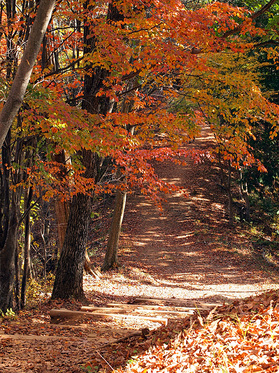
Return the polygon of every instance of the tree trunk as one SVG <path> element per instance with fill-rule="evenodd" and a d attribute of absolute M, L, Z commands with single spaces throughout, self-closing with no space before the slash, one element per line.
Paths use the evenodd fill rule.
<path fill-rule="evenodd" d="M 3 247 L 0 251 L 0 310 L 5 313 L 8 309 L 13 307 L 13 293 L 15 281 L 15 257 L 17 245 L 18 231 L 18 222 L 17 205 L 15 200 L 15 196 L 13 196 L 11 211 L 11 215 L 9 221 L 9 226 L 6 239 Z"/>
<path fill-rule="evenodd" d="M 241 169 L 240 171 L 240 192 L 243 199 L 245 203 L 245 213 L 243 217 L 246 221 L 250 222 L 251 218 L 250 213 L 251 215 L 250 203 L 248 190 L 248 186 L 247 181 L 246 183 L 244 179 L 243 181 L 243 173 Z"/>
<path fill-rule="evenodd" d="M 108 240 L 104 262 L 102 267 L 102 271 L 106 271 L 115 267 L 118 267 L 118 260 L 117 255 L 120 235 L 121 231 L 122 223 L 124 216 L 126 204 L 126 199 L 127 193 L 124 191 L 117 190 L 116 194 L 116 198 L 114 212 Z M 134 105 L 133 97 L 131 96 L 135 93 L 131 93 L 127 95 L 122 104 L 122 109 L 121 109 L 123 113 L 129 113 Z M 127 85 L 127 91 L 135 87 L 136 82 L 135 78 Z M 135 128 L 130 126 L 125 127 L 132 136 Z M 121 171 L 122 170 L 118 169 L 118 176 L 121 176 Z"/>
<path fill-rule="evenodd" d="M 57 225 L 58 239 L 58 252 L 61 253 L 63 245 L 66 232 L 69 215 L 69 201 L 62 201 L 59 197 L 55 199 L 54 204 Z M 71 163 L 70 156 L 64 150 L 59 153 L 52 156 L 52 158 L 55 162 L 59 163 L 60 171 L 58 176 L 63 180 L 67 174 L 67 170 L 66 165 Z"/>
<path fill-rule="evenodd" d="M 229 224 L 232 225 L 233 225 L 234 220 L 233 207 L 232 191 L 231 188 L 231 177 L 232 179 L 231 173 L 232 169 L 231 168 L 231 163 L 229 160 L 228 167 L 228 186 L 227 190 L 228 194 L 228 200 L 229 218 Z"/>
<path fill-rule="evenodd" d="M 91 195 L 79 193 L 73 197 L 70 205 L 69 216 L 66 233 L 56 273 L 55 281 L 52 296 L 53 299 L 66 299 L 73 298 L 82 300 L 84 298 L 83 285 L 83 272 L 88 234 L 88 229 L 92 206 L 92 199 Z M 96 168 L 97 160 L 96 155 L 89 151 L 84 150 L 80 152 L 81 161 L 85 168 L 84 177 L 89 178 L 96 178 Z"/>
<path fill-rule="evenodd" d="M 18 229 L 19 221 L 18 222 L 20 204 L 21 188 L 17 188 L 15 192 L 11 187 L 11 172 L 10 167 L 12 162 L 11 139 L 11 131 L 9 131 L 2 149 L 2 168 L 3 172 L 0 172 L 1 186 L 0 209 L 0 309 L 4 312 L 13 306 L 13 292 L 15 284 L 15 265 L 17 250 Z M 18 141 L 15 146 L 16 152 L 14 160 L 17 164 L 21 164 L 21 150 Z M 19 174 L 13 174 L 15 184 L 20 181 Z"/>
<path fill-rule="evenodd" d="M 113 217 L 112 223 L 109 235 L 104 262 L 102 267 L 102 271 L 106 271 L 110 269 L 118 266 L 117 254 L 118 248 L 119 239 L 121 230 L 122 223 L 124 215 L 126 203 L 126 197 L 127 193 L 122 191 L 117 190 L 116 195 L 115 207 Z"/>
<path fill-rule="evenodd" d="M 20 310 L 20 263 L 19 258 L 18 245 L 16 245 L 15 254 L 15 274 L 14 293 L 14 306 L 15 310 Z"/>
<path fill-rule="evenodd" d="M 55 210 L 57 226 L 58 238 L 58 252 L 61 253 L 66 233 L 67 226 L 69 215 L 69 202 L 67 201 L 61 201 L 60 199 L 56 199 L 54 203 L 55 205 Z"/>
<path fill-rule="evenodd" d="M 66 233 L 67 226 L 69 218 L 69 209 L 70 205 L 69 201 L 63 201 L 59 198 L 56 198 L 54 202 L 57 226 L 58 238 L 58 248 L 56 251 L 56 260 L 58 260 L 58 253 L 61 254 L 62 249 Z M 57 154 L 54 155 L 53 158 L 56 162 L 61 163 L 61 180 L 67 170 L 63 167 L 66 163 L 70 163 L 70 159 L 68 155 L 66 159 L 66 155 L 65 150 Z M 94 274 L 91 268 L 91 264 L 89 256 L 86 249 L 85 255 L 85 259 L 84 268 L 87 274 Z"/>
<path fill-rule="evenodd" d="M 91 197 L 83 194 L 78 194 L 72 198 L 73 200 L 70 207 L 69 219 L 65 238 L 60 258 L 58 264 L 52 296 L 52 299 L 66 299 L 71 298 L 80 299 L 84 299 L 83 284 L 83 273 L 85 253 L 86 248 L 89 222 L 91 211 Z"/>
<path fill-rule="evenodd" d="M 28 188 L 30 189 L 26 192 L 25 203 L 25 210 L 28 211 L 25 218 L 25 226 L 24 247 L 24 263 L 22 279 L 21 288 L 21 298 L 20 307 L 22 310 L 25 306 L 26 300 L 26 295 L 27 281 L 29 277 L 30 269 L 30 245 L 31 241 L 30 232 L 30 207 L 33 193 L 32 188 Z"/>
<path fill-rule="evenodd" d="M 40 49 L 43 38 L 50 20 L 55 3 L 55 0 L 41 0 L 37 14 L 29 36 L 27 44 L 11 88 L 6 101 L 0 115 L 0 148 L 1 148 L 5 140 L 7 134 L 20 108 L 28 85 L 35 62 Z"/>

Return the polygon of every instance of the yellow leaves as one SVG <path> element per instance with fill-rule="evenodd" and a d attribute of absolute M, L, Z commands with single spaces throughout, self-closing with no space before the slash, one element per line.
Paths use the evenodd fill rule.
<path fill-rule="evenodd" d="M 271 131 L 270 134 L 270 138 L 273 139 L 276 137 L 277 137 L 278 133 L 278 128 L 277 130 Z"/>
<path fill-rule="evenodd" d="M 206 57 L 200 57 L 199 60 L 204 59 L 207 68 L 203 69 L 201 64 L 198 63 L 196 69 L 192 71 L 190 76 L 185 82 L 185 86 L 184 91 L 186 96 L 192 104 L 198 106 L 204 117 L 203 121 L 209 121 L 214 132 L 217 143 L 224 158 L 231 161 L 236 168 L 240 163 L 247 165 L 254 163 L 255 159 L 250 154 L 250 150 L 247 145 L 248 138 L 254 138 L 255 123 L 262 120 L 271 123 L 273 129 L 270 133 L 271 137 L 275 137 L 278 131 L 278 111 L 279 107 L 267 101 L 263 95 L 257 81 L 257 77 L 255 71 L 260 67 L 254 58 L 248 57 L 244 54 L 229 52 L 224 52 L 216 54 L 211 54 L 209 59 L 206 62 Z"/>
<path fill-rule="evenodd" d="M 272 61 L 270 62 L 276 65 L 277 62 L 276 70 L 277 69 L 279 69 L 278 60 L 279 59 L 278 56 L 278 49 L 279 49 L 278 47 L 275 47 L 271 48 L 264 48 L 264 52 L 268 53 L 267 54 L 267 59 Z"/>

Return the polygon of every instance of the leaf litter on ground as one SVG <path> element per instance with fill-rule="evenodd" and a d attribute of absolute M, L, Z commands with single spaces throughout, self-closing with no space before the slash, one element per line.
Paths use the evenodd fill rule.
<path fill-rule="evenodd" d="M 279 291 L 271 291 L 257 296 L 235 301 L 202 313 L 197 311 L 194 315 L 181 321 L 172 323 L 167 327 L 161 328 L 153 333 L 150 348 L 142 354 L 134 358 L 132 362 L 125 367 L 118 368 L 115 372 L 122 373 L 139 373 L 156 372 L 175 373 L 182 372 L 186 373 L 195 372 L 230 372 L 234 373 L 265 372 L 279 372 Z"/>

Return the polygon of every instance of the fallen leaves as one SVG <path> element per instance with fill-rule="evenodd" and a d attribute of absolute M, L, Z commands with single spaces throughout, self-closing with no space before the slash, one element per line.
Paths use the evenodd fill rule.
<path fill-rule="evenodd" d="M 167 343 L 157 344 L 124 369 L 117 370 L 117 372 L 133 373 L 158 372 L 170 373 L 175 372 L 227 372 L 238 373 L 261 372 L 279 372 L 279 291 L 274 291 L 247 300 L 237 301 L 230 305 L 217 307 L 206 315 L 197 314 L 192 318 L 190 327 L 183 328 L 179 334 Z M 156 340 L 163 339 L 162 335 Z"/>

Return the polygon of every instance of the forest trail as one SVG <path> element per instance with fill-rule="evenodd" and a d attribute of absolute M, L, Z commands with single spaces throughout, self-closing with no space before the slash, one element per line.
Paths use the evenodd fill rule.
<path fill-rule="evenodd" d="M 95 286 L 92 282 L 93 288 L 104 295 L 112 294 L 116 297 L 153 297 L 168 300 L 175 299 L 190 305 L 221 304 L 234 299 L 247 297 L 266 290 L 279 287 L 279 271 L 254 255 L 251 239 L 244 228 L 237 223 L 232 227 L 228 225 L 227 210 L 227 197 L 221 187 L 218 172 L 211 161 L 206 159 L 200 163 L 196 163 L 190 158 L 186 167 L 170 163 L 156 164 L 156 170 L 160 178 L 185 188 L 188 193 L 188 198 L 178 193 L 167 195 L 161 211 L 151 202 L 141 195 L 129 195 L 119 252 L 119 259 L 124 268 L 102 276 L 101 282 Z M 198 138 L 189 147 L 207 150 L 213 142 L 213 138 L 208 128 L 204 128 Z"/>
<path fill-rule="evenodd" d="M 84 279 L 84 287 L 89 303 L 98 306 L 107 306 L 111 303 L 126 306 L 128 310 L 141 298 L 152 298 L 158 305 L 149 307 L 160 316 L 165 310 L 171 314 L 173 306 L 188 308 L 190 312 L 202 313 L 204 309 L 240 298 L 245 298 L 268 290 L 279 288 L 279 271 L 275 266 L 271 266 L 254 254 L 250 237 L 245 229 L 237 224 L 233 228 L 229 226 L 226 214 L 227 199 L 219 184 L 218 171 L 208 159 L 199 164 L 189 160 L 187 167 L 165 163 L 156 165 L 156 169 L 161 178 L 186 188 L 189 194 L 188 198 L 178 194 L 168 195 L 161 211 L 139 194 L 129 196 L 120 243 L 119 252 L 120 268 L 100 275 L 99 280 L 87 274 Z M 123 366 L 135 355 L 147 350 L 154 343 L 167 343 L 180 329 L 191 326 L 191 318 L 180 318 L 169 322 L 167 326 L 140 317 L 117 319 L 99 320 L 86 316 L 58 323 L 50 323 L 50 308 L 65 308 L 80 311 L 82 304 L 74 302 L 43 302 L 36 304 L 35 308 L 22 311 L 16 319 L 4 320 L 0 326 L 0 373 L 60 373 L 105 372 L 112 371 L 111 367 Z M 213 140 L 208 129 L 204 129 L 194 143 L 187 146 L 206 150 Z M 101 265 L 104 257 L 104 244 L 93 258 L 95 266 Z M 244 301 L 238 307 L 250 307 L 251 301 Z M 141 330 L 150 330 L 149 336 L 142 335 Z"/>

